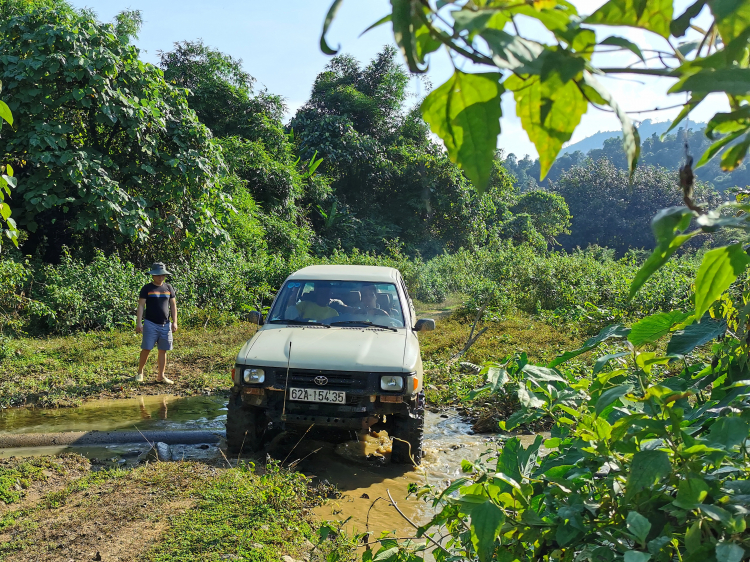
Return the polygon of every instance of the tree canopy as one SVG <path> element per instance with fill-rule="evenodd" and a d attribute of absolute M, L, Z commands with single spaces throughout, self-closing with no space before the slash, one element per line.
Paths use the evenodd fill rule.
<path fill-rule="evenodd" d="M 101 246 L 133 239 L 146 242 L 157 234 L 181 241 L 224 234 L 212 211 L 218 202 L 219 152 L 207 128 L 201 124 L 187 102 L 185 91 L 167 83 L 159 70 L 140 61 L 138 50 L 112 24 L 102 24 L 89 16 L 43 9 L 0 22 L 0 76 L 9 97 L 8 105 L 17 116 L 15 134 L 3 138 L 5 159 L 12 164 L 19 182 L 12 204 L 17 223 L 29 232 L 31 249 L 47 242 L 50 259 L 79 235 L 93 236 Z"/>
<path fill-rule="evenodd" d="M 605 158 L 595 161 L 589 160 L 562 173 L 558 181 L 550 184 L 552 192 L 564 198 L 572 214 L 570 235 L 558 238 L 566 249 L 584 248 L 593 244 L 614 249 L 620 256 L 630 249 L 653 249 L 655 245 L 653 235 L 647 227 L 656 209 L 679 205 L 682 201 L 682 194 L 678 188 L 675 173 L 660 167 L 650 166 L 639 166 L 631 181 L 628 172 L 616 166 Z M 710 186 L 700 182 L 696 185 L 695 200 L 715 207 L 722 199 Z"/>
<path fill-rule="evenodd" d="M 387 47 L 364 68 L 350 55 L 337 56 L 316 79 L 310 99 L 297 113 L 290 124 L 302 158 L 322 157 L 320 171 L 332 178 L 332 197 L 320 203 L 316 221 L 327 239 L 349 248 L 377 249 L 382 238 L 398 238 L 410 248 L 429 255 L 486 241 L 488 237 L 499 234 L 495 227 L 509 214 L 504 201 L 512 198 L 513 186 L 501 165 L 493 171 L 493 187 L 486 198 L 475 194 L 462 173 L 447 158 L 439 145 L 430 139 L 428 128 L 416 110 L 406 111 L 408 74 L 396 61 L 395 49 Z"/>
<path fill-rule="evenodd" d="M 573 167 L 584 163 L 586 159 L 598 160 L 604 157 L 619 169 L 626 170 L 628 165 L 619 138 L 604 139 L 603 147 L 591 149 L 586 155 L 578 151 L 564 154 L 555 161 L 546 177 L 539 182 L 540 162 L 527 156 L 520 160 L 512 153 L 503 159 L 503 165 L 516 177 L 520 190 L 531 189 L 537 186 L 547 187 L 552 182 L 558 181 L 562 175 Z M 676 172 L 685 162 L 685 143 L 691 153 L 700 154 L 710 147 L 711 141 L 705 135 L 705 127 L 696 130 L 680 128 L 677 132 L 661 137 L 655 134 L 643 139 L 639 160 L 641 165 L 659 166 Z M 719 159 L 713 159 L 694 171 L 699 180 L 712 185 L 720 192 L 733 187 L 746 188 L 750 183 L 750 170 L 744 161 L 731 171 L 722 171 Z"/>

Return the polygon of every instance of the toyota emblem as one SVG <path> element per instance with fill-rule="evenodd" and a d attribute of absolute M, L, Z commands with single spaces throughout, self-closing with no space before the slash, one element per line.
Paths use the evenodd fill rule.
<path fill-rule="evenodd" d="M 323 386 L 327 384 L 329 382 L 328 381 L 327 377 L 323 376 L 316 376 L 314 380 L 315 384 L 319 386 Z"/>

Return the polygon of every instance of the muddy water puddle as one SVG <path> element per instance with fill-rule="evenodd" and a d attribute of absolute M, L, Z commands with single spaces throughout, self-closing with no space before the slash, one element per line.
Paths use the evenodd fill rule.
<path fill-rule="evenodd" d="M 21 407 L 0 410 L 0 433 L 31 434 L 100 431 L 171 431 L 200 430 L 223 433 L 226 416 L 226 399 L 214 396 L 180 397 L 169 395 L 154 395 L 123 399 L 107 399 L 87 401 L 79 407 L 52 409 Z M 151 448 L 145 439 L 139 443 L 103 445 L 67 445 L 11 448 L 0 449 L 0 458 L 51 455 L 66 453 L 80 454 L 103 466 L 127 466 L 137 464 L 139 456 Z M 200 444 L 196 445 L 170 445 L 172 460 L 197 460 L 219 457 L 220 453 L 215 445 Z"/>
<path fill-rule="evenodd" d="M 84 402 L 80 407 L 47 409 L 25 407 L 0 409 L 0 432 L 17 433 L 49 433 L 79 431 L 150 430 L 210 430 L 223 431 L 226 418 L 226 398 L 213 396 L 180 397 L 169 395 L 155 395 L 151 396 L 141 396 L 129 399 L 103 399 Z"/>
<path fill-rule="evenodd" d="M 434 515 L 431 505 L 412 496 L 407 499 L 409 484 L 445 487 L 461 475 L 460 463 L 463 459 L 474 460 L 489 449 L 494 451 L 497 445 L 495 437 L 473 434 L 469 423 L 465 422 L 454 411 L 442 415 L 427 413 L 425 420 L 425 455 L 420 466 L 415 468 L 389 464 L 387 446 L 383 446 L 381 435 L 369 440 L 351 441 L 335 446 L 315 441 L 303 444 L 295 450 L 294 459 L 300 458 L 299 469 L 313 479 L 313 483 L 334 484 L 342 494 L 339 498 L 333 499 L 315 510 L 316 515 L 323 520 L 347 521 L 344 527 L 349 533 L 371 531 L 378 537 L 382 531 L 392 532 L 399 537 L 415 536 L 415 529 L 391 504 L 388 493 L 405 517 L 418 525 L 425 523 Z M 521 436 L 522 443 L 527 447 L 534 439 L 535 435 Z M 387 451 L 382 460 L 374 453 Z"/>
<path fill-rule="evenodd" d="M 377 535 L 384 531 L 392 531 L 398 537 L 414 536 L 414 529 L 390 504 L 389 493 L 405 516 L 418 525 L 427 522 L 433 513 L 430 505 L 413 497 L 407 499 L 409 484 L 443 486 L 460 476 L 461 459 L 474 460 L 487 450 L 497 447 L 493 436 L 473 434 L 469 425 L 453 412 L 441 414 L 426 413 L 424 455 L 421 466 L 416 468 L 390 464 L 390 442 L 387 434 L 352 434 L 353 440 L 332 445 L 315 437 L 306 437 L 297 443 L 272 447 L 270 453 L 276 459 L 306 474 L 314 485 L 336 488 L 341 495 L 314 510 L 321 520 L 348 520 L 344 527 L 349 532 L 371 531 Z M 226 398 L 216 396 L 182 397 L 164 395 L 138 397 L 130 399 L 88 401 L 78 408 L 50 409 L 18 408 L 0 410 L 0 432 L 17 433 L 55 433 L 75 431 L 160 430 L 164 431 L 205 430 L 223 434 L 226 417 Z M 79 453 L 102 465 L 114 466 L 133 465 L 149 447 L 145 442 L 141 444 L 33 447 L 0 450 L 0 457 L 51 455 L 67 452 Z M 219 458 L 221 453 L 217 445 L 171 445 L 171 460 L 207 460 Z M 534 439 L 534 435 L 521 437 L 526 446 Z"/>

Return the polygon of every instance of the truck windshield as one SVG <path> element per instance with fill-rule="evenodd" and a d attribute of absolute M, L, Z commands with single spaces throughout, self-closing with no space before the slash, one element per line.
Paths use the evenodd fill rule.
<path fill-rule="evenodd" d="M 324 281 L 290 280 L 285 283 L 268 317 L 268 323 L 294 323 L 327 324 L 356 326 L 360 321 L 363 326 L 373 325 L 394 328 L 404 327 L 404 318 L 395 284 L 352 281 Z"/>

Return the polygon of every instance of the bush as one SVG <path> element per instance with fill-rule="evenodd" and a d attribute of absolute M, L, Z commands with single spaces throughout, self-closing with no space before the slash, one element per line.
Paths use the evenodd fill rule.
<path fill-rule="evenodd" d="M 590 322 L 592 330 L 605 321 L 689 306 L 691 282 L 699 261 L 693 254 L 674 259 L 657 272 L 631 301 L 628 297 L 630 283 L 644 257 L 633 251 L 616 261 L 611 250 L 595 247 L 573 252 L 540 253 L 534 246 L 501 241 L 478 249 L 460 249 L 452 254 L 445 253 L 427 261 L 404 254 L 398 240 L 387 243 L 383 254 L 336 250 L 327 257 L 311 257 L 305 250 L 270 254 L 260 246 L 245 249 L 233 244 L 198 251 L 174 263 L 164 260 L 173 274 L 169 281 L 176 289 L 181 322 L 198 325 L 231 323 L 251 310 L 267 308 L 284 279 L 294 271 L 312 264 L 386 265 L 400 270 L 413 297 L 424 302 L 442 302 L 451 294 L 467 295 L 466 311 L 485 306 L 494 313 L 505 314 L 514 309 L 570 322 L 589 321 L 593 310 L 598 318 Z M 0 319 L 4 331 L 12 333 L 30 329 L 43 333 L 66 333 L 77 330 L 106 329 L 132 325 L 139 290 L 149 279 L 145 272 L 115 255 L 107 256 L 98 251 L 90 264 L 65 252 L 59 265 L 36 265 L 8 259 L 0 261 Z"/>
<path fill-rule="evenodd" d="M 91 263 L 86 264 L 72 257 L 66 249 L 58 266 L 43 266 L 40 278 L 34 289 L 34 294 L 49 310 L 40 319 L 44 330 L 59 333 L 68 333 L 75 330 L 110 329 L 120 326 L 132 325 L 137 303 L 137 295 L 147 278 L 130 263 L 122 262 L 117 255 L 106 256 L 98 251 Z"/>
<path fill-rule="evenodd" d="M 440 511 L 419 533 L 443 538 L 439 560 L 496 562 L 516 560 L 644 562 L 747 560 L 750 544 L 747 522 L 750 469 L 747 462 L 747 440 L 750 429 L 750 391 L 745 343 L 728 334 L 710 348 L 714 360 L 703 362 L 694 351 L 709 322 L 718 334 L 727 329 L 722 319 L 702 321 L 681 329 L 686 316 L 677 315 L 665 323 L 664 314 L 643 319 L 638 330 L 613 325 L 579 349 L 565 354 L 547 366 L 529 364 L 525 352 L 486 366 L 487 385 L 470 393 L 469 398 L 497 394 L 504 400 L 517 400 L 519 409 L 498 426 L 507 433 L 545 419 L 552 422 L 551 439 L 538 434 L 533 443 L 523 448 L 519 437 L 501 436 L 495 450 L 486 451 L 475 462 L 461 461 L 462 476 L 445 488 L 428 486 L 413 490 Z M 618 355 L 605 355 L 582 372 L 564 368 L 565 358 L 575 357 L 610 338 L 628 338 L 630 345 Z M 683 359 L 671 365 L 672 357 L 637 348 L 654 343 L 671 330 L 669 347 L 677 341 Z M 395 541 L 374 554 L 377 561 L 405 560 L 414 545 Z M 606 364 L 619 356 L 630 360 Z"/>

